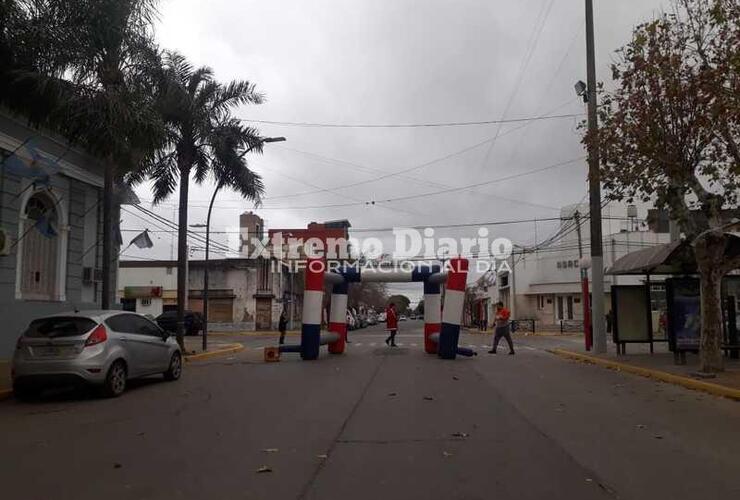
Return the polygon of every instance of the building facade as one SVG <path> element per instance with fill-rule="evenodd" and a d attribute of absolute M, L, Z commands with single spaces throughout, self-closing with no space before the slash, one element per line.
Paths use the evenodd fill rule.
<path fill-rule="evenodd" d="M 103 167 L 96 159 L 70 146 L 62 138 L 26 126 L 23 120 L 0 112 L 0 153 L 3 163 L 0 173 L 0 309 L 2 313 L 3 331 L 0 335 L 0 360 L 11 357 L 16 340 L 32 319 L 45 315 L 77 309 L 99 308 L 101 303 L 102 205 Z M 35 156 L 51 167 L 42 167 L 43 175 L 24 172 L 24 167 L 10 168 L 11 162 L 19 160 L 33 169 Z"/>
<path fill-rule="evenodd" d="M 276 330 L 281 312 L 285 311 L 289 321 L 289 328 L 296 328 L 302 315 L 303 273 L 296 265 L 306 258 L 300 254 L 293 262 L 287 258 L 279 259 L 272 256 L 258 256 L 256 238 L 264 242 L 265 234 L 271 239 L 275 233 L 281 233 L 284 239 L 293 238 L 304 240 L 317 237 L 324 242 L 329 238 L 343 239 L 347 246 L 349 221 L 311 222 L 306 229 L 279 229 L 266 232 L 264 220 L 252 211 L 240 214 L 240 234 L 239 257 L 231 258 L 209 259 L 209 277 L 208 308 L 209 330 Z M 120 262 L 118 299 L 124 308 L 155 317 L 165 311 L 177 308 L 177 262 L 166 260 L 137 261 Z M 205 260 L 191 260 L 188 264 L 188 302 L 186 309 L 203 313 L 203 291 Z M 288 256 L 287 243 L 283 249 L 283 254 Z M 268 242 L 266 248 L 273 251 Z"/>
<path fill-rule="evenodd" d="M 209 260 L 209 295 L 208 302 L 209 328 L 215 330 L 268 330 L 276 328 L 283 305 L 283 291 L 288 275 L 273 267 L 276 261 L 268 259 L 225 258 Z M 177 309 L 177 261 L 121 261 L 119 268 L 119 300 L 123 308 L 156 317 L 163 312 Z M 188 264 L 188 302 L 186 309 L 203 313 L 203 281 L 205 260 L 191 260 Z"/>
<path fill-rule="evenodd" d="M 566 235 L 556 243 L 532 252 L 514 254 L 508 261 L 509 269 L 499 273 L 495 285 L 489 289 L 492 299 L 487 303 L 492 304 L 499 300 L 510 308 L 514 319 L 535 319 L 538 325 L 545 327 L 558 325 L 562 322 L 578 322 L 583 320 L 581 273 L 581 253 L 586 256 L 590 254 L 588 222 L 582 222 L 580 244 L 578 239 L 574 215 L 577 210 L 581 214 L 588 214 L 588 206 L 566 206 L 561 212 L 560 233 Z M 604 267 L 608 268 L 620 257 L 637 250 L 670 242 L 670 236 L 667 226 L 641 227 L 637 224 L 628 223 L 621 231 L 603 236 Z M 606 293 L 605 304 L 608 312 L 611 303 L 610 290 L 612 285 L 639 284 L 641 278 L 634 276 L 606 276 L 604 284 Z"/>

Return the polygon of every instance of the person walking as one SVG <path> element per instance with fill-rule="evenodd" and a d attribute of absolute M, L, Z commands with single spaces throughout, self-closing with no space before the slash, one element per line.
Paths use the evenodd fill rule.
<path fill-rule="evenodd" d="M 396 309 L 394 303 L 390 303 L 386 310 L 386 329 L 390 332 L 389 336 L 385 341 L 386 344 L 392 347 L 396 347 L 395 341 L 395 337 L 397 333 L 398 325 L 398 319 Z"/>
<path fill-rule="evenodd" d="M 282 345 L 284 344 L 287 326 L 288 321 L 287 316 L 285 310 L 283 310 L 280 315 L 278 327 L 280 333 L 279 344 Z"/>
<path fill-rule="evenodd" d="M 509 321 L 511 314 L 509 309 L 504 306 L 503 302 L 499 301 L 496 305 L 496 313 L 494 322 L 495 328 L 494 338 L 492 348 L 488 353 L 496 354 L 498 344 L 502 337 L 507 341 L 509 348 L 509 355 L 515 355 L 514 348 L 510 330 Z"/>

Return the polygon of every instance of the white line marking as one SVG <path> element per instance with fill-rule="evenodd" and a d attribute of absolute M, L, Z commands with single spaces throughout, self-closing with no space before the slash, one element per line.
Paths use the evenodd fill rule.
<path fill-rule="evenodd" d="M 411 345 L 410 343 L 411 347 L 416 347 L 419 345 L 415 343 L 411 343 Z"/>
<path fill-rule="evenodd" d="M 370 343 L 370 345 L 371 347 L 375 347 L 376 345 L 376 343 Z"/>
<path fill-rule="evenodd" d="M 364 345 L 361 343 L 357 343 L 354 345 L 359 346 L 357 347 Z"/>

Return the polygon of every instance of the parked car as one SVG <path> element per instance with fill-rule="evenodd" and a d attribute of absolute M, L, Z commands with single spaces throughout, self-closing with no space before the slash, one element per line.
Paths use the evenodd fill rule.
<path fill-rule="evenodd" d="M 407 321 L 407 319 L 408 319 L 406 315 L 400 315 L 399 320 L 400 321 Z"/>
<path fill-rule="evenodd" d="M 33 320 L 17 342 L 12 363 L 13 391 L 20 398 L 31 396 L 48 386 L 84 383 L 98 386 L 106 397 L 116 397 L 123 393 L 130 379 L 162 373 L 167 380 L 178 380 L 182 371 L 182 356 L 180 348 L 174 338 L 155 323 L 144 316 L 133 312 L 93 310 L 52 315 Z"/>
<path fill-rule="evenodd" d="M 204 323 L 202 313 L 190 311 L 185 311 L 184 322 L 185 320 L 185 335 L 198 335 L 199 332 L 202 332 Z M 173 334 L 176 334 L 177 322 L 177 311 L 166 311 L 155 319 L 156 323 L 163 329 Z"/>
<path fill-rule="evenodd" d="M 379 323 L 380 322 L 385 322 L 387 318 L 386 314 L 385 312 L 381 312 L 378 316 Z"/>
<path fill-rule="evenodd" d="M 348 310 L 346 314 L 346 318 L 347 326 L 348 330 L 353 330 L 356 328 L 355 324 L 355 320 L 351 313 Z"/>

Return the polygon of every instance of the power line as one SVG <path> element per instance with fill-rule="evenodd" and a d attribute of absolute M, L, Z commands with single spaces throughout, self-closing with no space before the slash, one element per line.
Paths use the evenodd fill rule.
<path fill-rule="evenodd" d="M 366 228 L 350 228 L 350 233 L 363 232 L 391 232 L 398 229 L 416 229 L 421 230 L 429 228 L 431 229 L 481 227 L 522 224 L 537 222 L 572 221 L 572 218 L 564 219 L 561 217 L 553 217 L 549 218 L 539 218 L 514 220 L 492 221 L 469 223 L 447 224 L 437 224 L 423 225 L 388 227 Z M 210 234 L 241 234 L 241 230 L 234 230 L 232 231 L 211 231 Z M 604 220 L 612 220 L 627 221 L 633 219 L 626 217 L 605 217 Z M 150 230 L 151 233 L 178 233 L 174 228 L 169 230 Z M 141 232 L 141 229 L 126 228 L 120 230 L 124 232 Z M 191 234 L 204 235 L 204 232 L 197 232 Z M 588 216 L 584 216 L 582 220 L 586 220 Z"/>
<path fill-rule="evenodd" d="M 146 215 L 162 224 L 166 227 L 172 229 L 174 233 L 178 232 L 178 225 L 175 223 L 138 205 L 131 205 L 136 209 Z M 188 234 L 190 242 L 195 242 L 205 244 L 205 238 L 198 233 L 188 230 Z M 147 220 L 125 208 L 126 207 L 122 207 L 122 210 L 131 215 L 139 219 L 160 229 L 164 229 L 162 226 L 155 223 L 150 220 Z M 229 252 L 232 250 L 218 242 L 211 241 L 209 245 L 213 248 Z"/>
<path fill-rule="evenodd" d="M 478 187 L 493 184 L 540 173 L 545 171 L 570 165 L 585 160 L 585 156 L 580 157 L 524 172 L 469 185 L 420 194 L 362 202 L 359 205 L 371 206 L 382 203 L 390 203 L 428 197 L 455 192 L 464 191 L 474 187 Z M 358 203 L 345 203 L 341 204 L 318 205 L 308 206 L 275 206 L 271 207 L 265 206 L 259 208 L 262 210 L 293 210 L 310 209 L 341 208 L 354 206 L 358 206 Z"/>
<path fill-rule="evenodd" d="M 381 129 L 406 128 L 427 128 L 450 127 L 492 125 L 501 125 L 528 122 L 550 120 L 567 119 L 581 117 L 584 113 L 577 113 L 573 114 L 566 114 L 542 116 L 527 117 L 508 119 L 473 121 L 460 121 L 429 123 L 384 124 L 358 123 L 353 124 L 349 123 L 330 123 L 308 122 L 280 121 L 252 119 L 240 119 L 244 122 L 270 125 L 302 127 L 313 128 L 348 128 Z"/>
<path fill-rule="evenodd" d="M 300 210 L 311 209 L 344 208 L 358 206 L 373 206 L 384 203 L 391 203 L 433 196 L 455 192 L 464 191 L 474 188 L 484 186 L 515 179 L 570 165 L 585 160 L 585 156 L 584 156 L 524 172 L 486 181 L 459 187 L 454 187 L 437 191 L 391 198 L 376 200 L 372 200 L 361 202 L 328 204 L 324 205 L 292 206 L 262 206 L 258 208 L 261 210 Z M 188 204 L 191 207 L 199 207 L 199 205 Z"/>
<path fill-rule="evenodd" d="M 502 120 L 506 118 L 521 87 L 530 62 L 539 42 L 540 37 L 548 19 L 555 0 L 550 0 L 549 4 L 543 4 L 542 9 L 538 15 L 533 32 L 529 39 L 522 64 L 519 71 L 515 85 L 504 109 L 502 116 Z M 488 148 L 486 154 L 483 159 L 481 166 L 485 166 L 487 163 L 500 135 L 502 126 L 499 124 L 495 135 Z"/>

